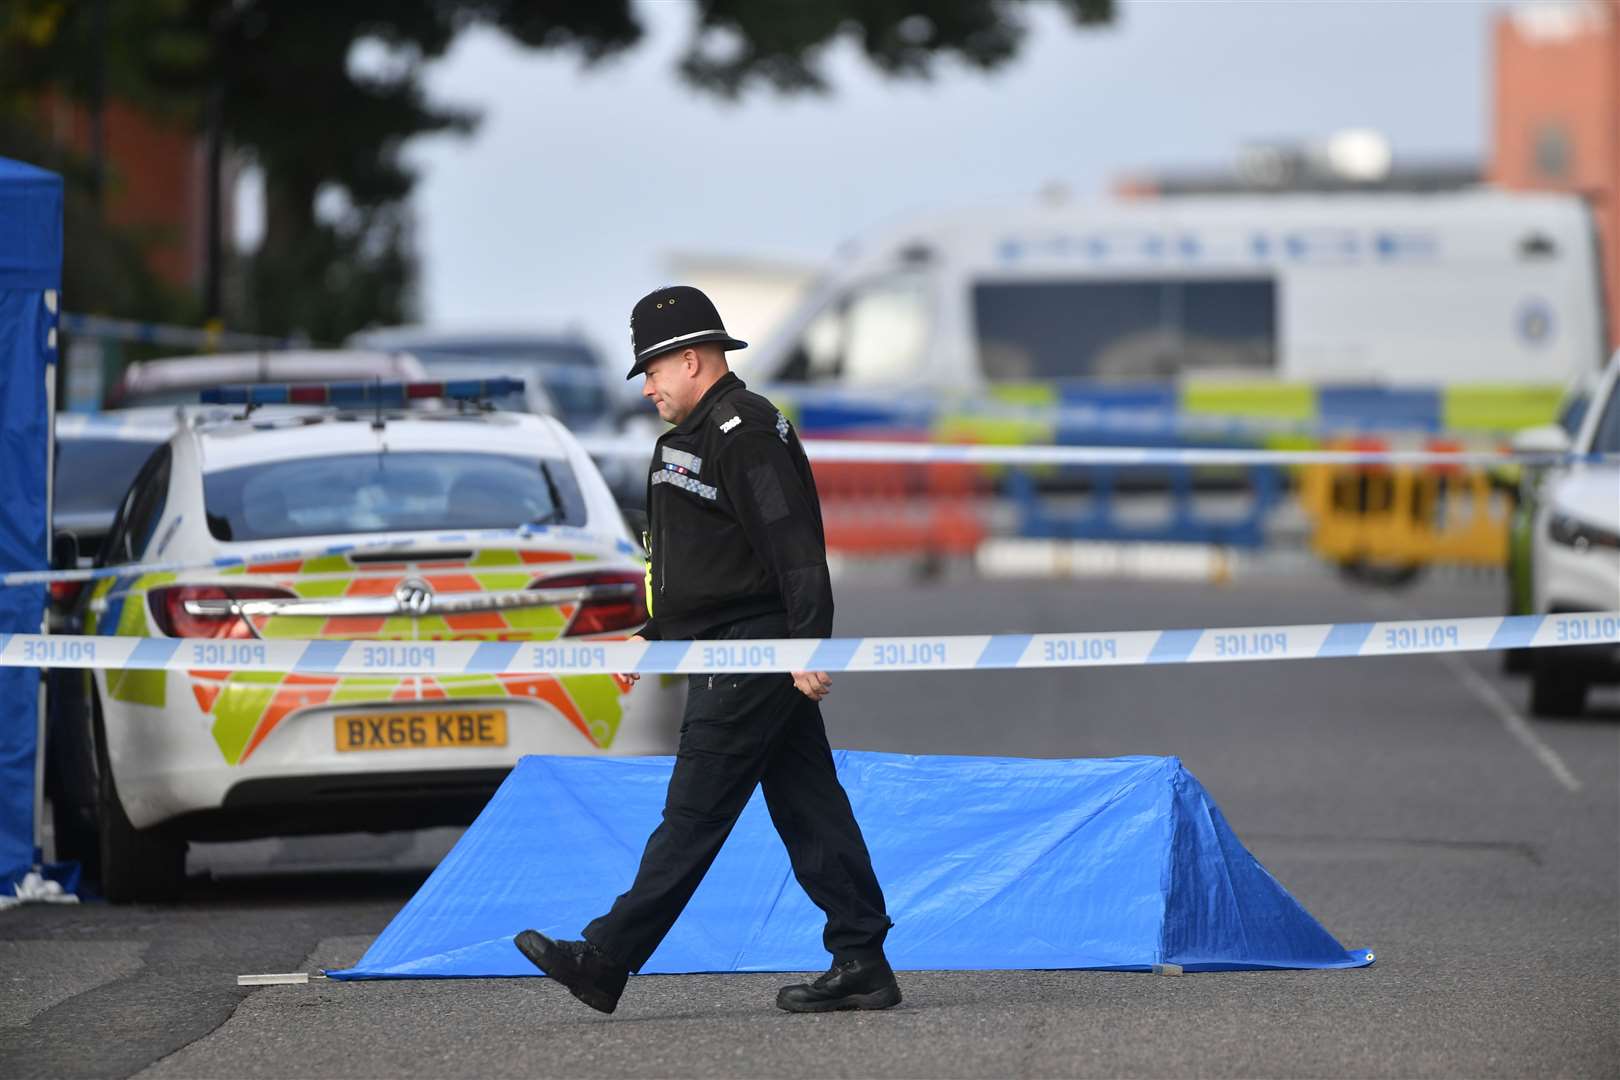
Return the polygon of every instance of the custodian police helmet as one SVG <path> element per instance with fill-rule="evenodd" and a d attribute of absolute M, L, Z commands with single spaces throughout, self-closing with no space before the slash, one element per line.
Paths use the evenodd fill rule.
<path fill-rule="evenodd" d="M 724 350 L 743 349 L 747 344 L 730 336 L 724 328 L 716 307 L 702 291 L 692 286 L 667 286 L 648 294 L 636 303 L 631 314 L 631 335 L 634 363 L 626 378 L 630 379 L 643 372 L 647 362 L 668 351 L 702 343 L 718 342 Z"/>

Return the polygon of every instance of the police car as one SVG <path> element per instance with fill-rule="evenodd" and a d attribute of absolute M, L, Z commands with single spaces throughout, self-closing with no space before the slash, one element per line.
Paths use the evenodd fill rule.
<path fill-rule="evenodd" d="M 1530 539 L 1532 591 L 1536 613 L 1620 610 L 1620 467 L 1610 462 L 1577 462 L 1549 470 L 1541 482 Z M 1572 716 L 1581 713 L 1592 684 L 1620 681 L 1620 653 L 1614 646 L 1590 646 L 1565 649 L 1537 649 L 1532 660 L 1531 710 L 1542 716 Z M 1539 445 L 1519 441 L 1521 448 L 1574 451 L 1578 455 L 1620 455 L 1620 356 L 1618 352 L 1611 360 L 1572 441 L 1559 439 L 1556 426 L 1547 430 Z"/>
<path fill-rule="evenodd" d="M 668 754 L 676 745 L 681 704 L 678 680 L 570 674 L 352 676 L 253 670 L 230 662 L 256 639 L 376 640 L 407 651 L 440 640 L 519 641 L 625 638 L 644 622 L 644 560 L 594 464 L 555 418 L 459 406 L 422 414 L 370 400 L 346 410 L 187 423 L 145 462 L 122 502 L 98 561 L 130 571 L 98 582 L 84 602 L 85 633 L 211 639 L 221 644 L 219 670 L 97 671 L 88 675 L 78 770 L 94 775 L 92 805 L 81 807 L 97 835 L 94 849 L 104 893 L 115 900 L 169 896 L 182 882 L 187 841 L 349 830 L 383 831 L 470 822 L 521 754 Z M 459 383 L 353 384 L 348 387 L 241 387 L 216 397 L 226 401 L 319 404 L 379 394 L 397 404 L 433 397 L 449 402 L 511 391 L 503 379 Z M 205 568 L 172 572 L 150 567 L 176 563 Z"/>

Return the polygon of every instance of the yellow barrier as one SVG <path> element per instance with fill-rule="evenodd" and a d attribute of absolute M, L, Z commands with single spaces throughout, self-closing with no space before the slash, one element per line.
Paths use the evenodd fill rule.
<path fill-rule="evenodd" d="M 1311 548 L 1323 558 L 1341 564 L 1371 564 L 1407 568 L 1438 564 L 1497 567 L 1506 564 L 1511 506 L 1509 495 L 1492 485 L 1486 471 L 1448 467 L 1314 466 L 1300 470 L 1299 498 L 1312 526 Z M 1338 447 L 1359 450 L 1386 449 L 1382 444 L 1360 439 Z M 1458 449 L 1454 444 L 1430 445 L 1430 449 Z"/>

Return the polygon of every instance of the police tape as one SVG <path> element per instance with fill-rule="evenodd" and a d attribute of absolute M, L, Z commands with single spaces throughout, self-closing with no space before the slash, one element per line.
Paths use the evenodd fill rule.
<path fill-rule="evenodd" d="M 1395 450 L 1280 451 L 1237 448 L 1193 448 L 951 444 L 829 440 L 807 440 L 804 445 L 811 460 L 832 463 L 1146 467 L 1330 465 L 1436 467 L 1620 465 L 1620 453 L 1594 454 Z M 88 581 L 145 574 L 216 570 L 385 549 L 427 548 L 475 542 L 553 536 L 612 546 L 619 554 L 632 555 L 636 549 L 622 538 L 607 538 L 568 526 L 527 526 L 519 528 L 444 533 L 387 535 L 331 545 L 263 550 L 207 560 L 152 562 L 66 570 L 16 571 L 0 575 L 0 587 Z M 615 437 L 578 437 L 578 441 L 593 456 L 646 458 L 651 456 L 654 443 Z"/>
<path fill-rule="evenodd" d="M 1523 452 L 1484 450 L 1453 451 L 1404 449 L 1280 450 L 1233 447 L 1128 447 L 1044 444 L 1004 445 L 821 439 L 806 439 L 803 444 L 807 456 L 812 462 L 890 464 L 949 464 L 999 466 L 1108 466 L 1112 467 L 1277 466 L 1321 465 L 1354 466 L 1455 467 L 1479 468 L 1513 465 L 1543 467 L 1574 465 L 1620 465 L 1620 453 Z M 578 441 L 592 457 L 647 458 L 653 453 L 654 442 L 620 437 L 578 436 Z"/>
<path fill-rule="evenodd" d="M 1292 660 L 1620 644 L 1620 612 L 1274 626 L 1074 633 L 639 642 L 606 641 L 488 642 L 344 640 L 230 640 L 0 634 L 0 666 L 297 673 L 310 675 L 671 674 L 760 673 L 817 670 L 832 672 L 892 672 L 1089 667 Z"/>

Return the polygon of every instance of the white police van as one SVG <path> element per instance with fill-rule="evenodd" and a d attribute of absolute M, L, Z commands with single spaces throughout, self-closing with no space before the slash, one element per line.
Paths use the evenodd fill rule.
<path fill-rule="evenodd" d="M 1341 194 L 1186 197 L 1080 205 L 1038 205 L 920 217 L 861 240 L 763 346 L 737 357 L 740 371 L 755 383 L 811 383 L 854 389 L 972 389 L 1083 378 L 1125 382 L 1197 377 L 1406 386 L 1539 383 L 1556 389 L 1602 364 L 1606 339 L 1595 233 L 1585 204 L 1573 196 L 1478 191 L 1431 194 Z"/>

